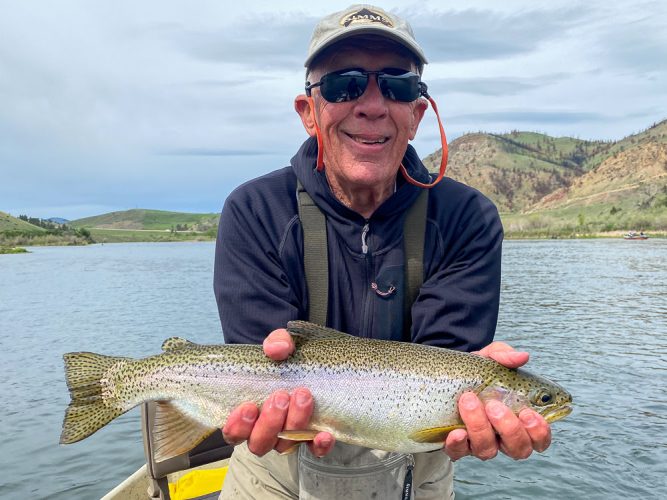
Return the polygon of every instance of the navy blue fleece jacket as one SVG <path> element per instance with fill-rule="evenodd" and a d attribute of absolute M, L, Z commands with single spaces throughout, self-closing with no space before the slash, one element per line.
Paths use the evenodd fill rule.
<path fill-rule="evenodd" d="M 397 177 L 397 190 L 368 220 L 340 203 L 332 194 L 324 174 L 315 170 L 317 142 L 312 137 L 305 142 L 287 167 L 243 184 L 227 197 L 221 216 L 215 257 L 214 290 L 226 343 L 261 343 L 268 333 L 294 319 L 307 319 L 308 302 L 303 265 L 303 236 L 298 214 L 296 193 L 297 177 L 326 217 L 329 254 L 329 297 L 327 325 L 353 335 L 383 339 L 404 340 L 468 351 L 479 349 L 493 340 L 498 313 L 500 286 L 502 227 L 495 206 L 478 191 L 446 177 L 430 190 L 424 250 L 424 281 L 412 310 L 412 332 L 402 332 L 404 256 L 402 234 L 404 217 L 408 208 L 416 199 L 421 190 Z M 412 177 L 423 182 L 430 182 L 430 176 L 412 147 L 408 146 L 403 162 Z M 381 292 L 394 285 L 396 292 L 383 297 L 370 286 L 373 282 Z M 361 238 L 365 225 L 368 232 Z"/>

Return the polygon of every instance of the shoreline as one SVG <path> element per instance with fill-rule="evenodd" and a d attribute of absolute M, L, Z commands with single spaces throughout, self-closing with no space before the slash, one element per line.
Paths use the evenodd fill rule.
<path fill-rule="evenodd" d="M 175 243 L 198 242 L 214 242 L 216 238 L 203 238 L 200 233 L 189 238 L 184 238 L 144 239 L 135 237 L 114 239 L 114 241 L 96 241 L 88 243 L 73 243 L 70 241 L 65 241 L 59 242 L 51 241 L 47 243 L 32 242 L 28 244 L 0 246 L 0 255 L 5 254 L 10 254 L 31 253 L 25 247 L 76 246 L 101 245 L 115 243 Z M 629 231 L 620 231 L 566 234 L 550 233 L 547 231 L 541 231 L 534 233 L 505 233 L 504 239 L 517 241 L 526 240 L 579 240 L 602 239 L 623 239 L 623 236 Z M 653 233 L 646 233 L 648 237 L 647 241 L 653 239 L 667 239 L 667 232 L 655 232 Z M 628 241 L 640 241 L 638 240 L 625 240 Z"/>

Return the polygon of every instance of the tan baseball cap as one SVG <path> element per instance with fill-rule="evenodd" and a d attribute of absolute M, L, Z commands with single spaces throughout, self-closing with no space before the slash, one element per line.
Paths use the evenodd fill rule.
<path fill-rule="evenodd" d="M 408 49 L 424 64 L 428 62 L 423 51 L 415 39 L 413 32 L 408 22 L 395 15 L 375 6 L 364 4 L 355 4 L 344 10 L 329 15 L 323 18 L 316 26 L 313 33 L 304 66 L 308 68 L 315 57 L 325 49 L 334 43 L 349 37 L 365 34 L 371 34 L 386 37 L 402 45 Z"/>

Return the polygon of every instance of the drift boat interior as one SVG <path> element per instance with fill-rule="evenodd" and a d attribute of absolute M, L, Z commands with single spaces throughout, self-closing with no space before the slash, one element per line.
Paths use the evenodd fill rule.
<path fill-rule="evenodd" d="M 101 500 L 144 500 L 149 499 L 172 500 L 212 500 L 217 499 L 227 471 L 228 460 L 234 448 L 223 440 L 221 431 L 217 431 L 192 450 L 176 457 L 157 463 L 154 458 L 153 426 L 156 404 L 150 401 L 141 406 L 141 422 L 146 464 L 104 496 Z"/>

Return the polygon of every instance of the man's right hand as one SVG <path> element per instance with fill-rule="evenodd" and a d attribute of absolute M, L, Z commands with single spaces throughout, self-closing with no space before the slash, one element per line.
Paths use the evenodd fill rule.
<path fill-rule="evenodd" d="M 285 391 L 277 391 L 269 396 L 262 406 L 261 413 L 253 402 L 242 404 L 232 411 L 222 430 L 227 443 L 237 444 L 247 440 L 249 451 L 261 457 L 273 449 L 282 453 L 294 446 L 295 442 L 280 439 L 276 436 L 283 430 L 307 430 L 314 406 L 312 395 L 307 388 L 298 388 L 290 394 Z M 270 333 L 263 342 L 264 353 L 270 358 L 277 361 L 285 360 L 295 349 L 294 343 L 287 329 L 277 329 Z M 335 442 L 334 436 L 326 432 L 319 432 L 308 445 L 312 453 L 317 456 L 323 456 L 330 452 Z"/>

